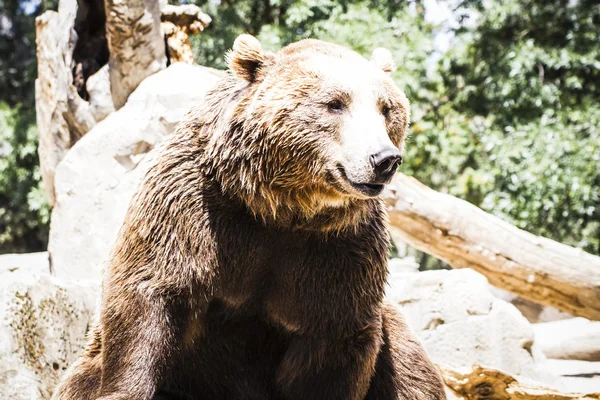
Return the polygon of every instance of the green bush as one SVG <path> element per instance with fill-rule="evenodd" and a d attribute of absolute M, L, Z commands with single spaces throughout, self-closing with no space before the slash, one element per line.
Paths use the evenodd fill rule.
<path fill-rule="evenodd" d="M 417 178 L 434 187 L 465 199 L 531 232 L 582 248 L 594 254 L 600 254 L 600 62 L 600 44 L 597 40 L 597 22 L 600 17 L 600 6 L 587 1 L 574 2 L 556 0 L 544 2 L 522 2 L 513 0 L 506 2 L 491 2 L 479 7 L 479 21 L 474 27 L 460 31 L 458 45 L 443 59 L 439 69 L 441 80 L 439 87 L 440 98 L 425 116 L 413 126 L 413 146 L 409 147 L 412 157 L 408 157 L 412 172 Z"/>
<path fill-rule="evenodd" d="M 36 127 L 29 122 L 35 120 L 35 114 L 19 107 L 10 108 L 4 103 L 0 103 L 0 253 L 34 251 L 44 250 L 46 245 L 49 219 L 49 209 L 41 181 L 37 151 L 37 143 L 38 137 Z"/>

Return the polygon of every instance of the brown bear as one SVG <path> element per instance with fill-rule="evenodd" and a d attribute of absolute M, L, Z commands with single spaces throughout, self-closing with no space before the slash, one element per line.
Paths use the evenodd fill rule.
<path fill-rule="evenodd" d="M 377 49 L 371 62 L 344 47 L 316 40 L 305 40 L 289 45 L 275 54 L 264 51 L 257 39 L 244 34 L 237 39 L 227 59 L 231 72 L 191 111 L 158 153 L 157 163 L 146 173 L 130 206 L 105 275 L 100 316 L 86 350 L 56 390 L 54 400 L 136 400 L 159 399 L 224 400 L 378 400 L 445 399 L 444 389 L 438 372 L 394 308 L 383 304 L 387 272 L 388 239 L 385 208 L 378 196 L 397 169 L 409 120 L 409 102 L 388 75 L 394 65 L 388 50 Z"/>

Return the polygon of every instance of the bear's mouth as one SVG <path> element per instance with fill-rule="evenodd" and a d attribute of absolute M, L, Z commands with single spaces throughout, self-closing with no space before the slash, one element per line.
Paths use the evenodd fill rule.
<path fill-rule="evenodd" d="M 370 197 L 374 197 L 378 195 L 382 192 L 384 188 L 384 184 L 374 184 L 358 183 L 350 182 L 352 186 L 360 192 Z"/>
<path fill-rule="evenodd" d="M 346 182 L 355 190 L 364 195 L 370 197 L 374 197 L 380 194 L 383 190 L 385 186 L 384 184 L 374 183 L 361 183 L 355 182 L 349 179 L 342 165 L 338 163 L 337 168 L 340 175 L 343 179 Z"/>

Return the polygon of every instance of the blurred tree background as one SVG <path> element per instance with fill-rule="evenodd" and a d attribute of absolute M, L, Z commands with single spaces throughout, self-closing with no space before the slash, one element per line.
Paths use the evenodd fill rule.
<path fill-rule="evenodd" d="M 49 8 L 56 8 L 56 3 L 49 2 L 35 3 L 16 0 L 0 0 L 0 253 L 34 251 L 45 250 L 48 238 L 49 210 L 42 185 L 37 152 L 37 136 L 35 114 L 35 96 L 34 87 L 37 70 L 35 50 L 35 18 Z"/>
<path fill-rule="evenodd" d="M 510 0 L 502 2 L 475 0 L 449 1 L 452 23 L 438 23 L 427 14 L 445 2 L 390 0 L 194 0 L 214 20 L 209 28 L 192 40 L 198 64 L 224 69 L 224 54 L 238 34 L 245 32 L 258 36 L 266 48 L 273 50 L 299 39 L 313 37 L 347 45 L 368 57 L 374 48 L 384 46 L 392 51 L 399 66 L 393 77 L 406 92 L 413 105 L 413 123 L 403 171 L 438 190 L 458 196 L 526 230 L 600 254 L 600 39 L 600 2 L 588 0 Z M 34 18 L 47 8 L 56 8 L 54 3 L 25 0 L 0 0 L 0 252 L 44 250 L 47 237 L 49 209 L 44 201 L 37 164 L 34 97 L 35 61 Z M 451 42 L 448 50 L 436 44 L 440 37 Z"/>

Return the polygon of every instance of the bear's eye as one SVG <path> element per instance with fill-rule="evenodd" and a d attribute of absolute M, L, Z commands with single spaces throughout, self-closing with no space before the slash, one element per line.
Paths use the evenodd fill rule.
<path fill-rule="evenodd" d="M 344 105 L 342 101 L 340 100 L 334 100 L 327 103 L 328 110 L 332 112 L 340 112 L 344 109 Z"/>
<path fill-rule="evenodd" d="M 385 117 L 387 117 L 389 115 L 390 111 L 390 107 L 386 106 L 383 106 L 381 110 L 382 115 Z"/>

